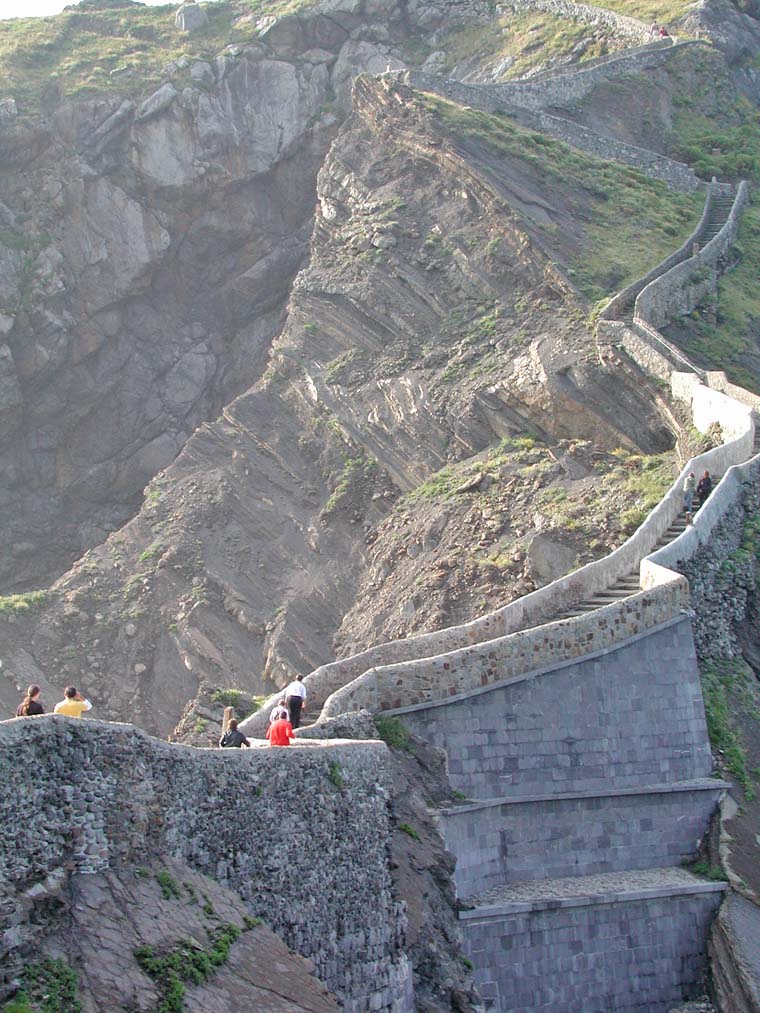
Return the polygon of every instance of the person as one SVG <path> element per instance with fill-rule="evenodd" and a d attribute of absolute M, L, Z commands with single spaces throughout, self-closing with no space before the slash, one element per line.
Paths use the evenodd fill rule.
<path fill-rule="evenodd" d="M 699 497 L 700 507 L 705 503 L 712 491 L 713 487 L 712 479 L 708 470 L 705 470 L 697 486 L 696 490 Z"/>
<path fill-rule="evenodd" d="M 692 517 L 693 501 L 695 489 L 695 477 L 693 472 L 690 472 L 685 481 L 683 489 L 684 497 L 684 508 L 686 515 L 687 526 L 692 524 Z"/>
<path fill-rule="evenodd" d="M 658 25 L 656 21 L 654 21 L 651 26 L 650 32 L 654 36 L 659 35 L 660 30 Z"/>
<path fill-rule="evenodd" d="M 89 711 L 92 707 L 91 702 L 83 696 L 72 686 L 68 686 L 64 691 L 64 700 L 56 704 L 54 708 L 54 713 L 74 717 L 80 718 L 83 712 Z"/>
<path fill-rule="evenodd" d="M 38 685 L 33 684 L 28 687 L 26 696 L 16 709 L 16 717 L 29 716 L 36 716 L 44 714 L 44 708 L 39 700 L 41 690 Z"/>
<path fill-rule="evenodd" d="M 219 741 L 219 748 L 235 748 L 250 747 L 250 742 L 238 729 L 238 723 L 236 719 L 232 718 L 228 723 L 227 729 L 222 735 Z"/>
<path fill-rule="evenodd" d="M 293 727 L 290 721 L 287 717 L 280 717 L 271 724 L 267 729 L 266 736 L 271 746 L 289 746 L 292 739 L 295 738 Z"/>
<path fill-rule="evenodd" d="M 280 697 L 275 706 L 270 712 L 269 721 L 270 726 L 275 721 L 281 717 L 288 717 L 289 715 L 288 710 L 285 704 L 285 697 L 284 695 Z"/>
<path fill-rule="evenodd" d="M 284 692 L 291 725 L 296 730 L 300 725 L 300 720 L 301 714 L 305 707 L 307 693 L 303 681 L 303 676 L 299 674 L 286 688 Z"/>
<path fill-rule="evenodd" d="M 669 33 L 667 29 L 663 26 L 662 25 L 659 29 L 659 36 L 663 38 L 667 38 L 669 37 Z"/>

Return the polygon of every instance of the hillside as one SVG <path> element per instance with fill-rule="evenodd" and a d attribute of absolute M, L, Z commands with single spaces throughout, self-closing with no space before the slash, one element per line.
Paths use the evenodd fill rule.
<path fill-rule="evenodd" d="M 474 2 L 452 23 L 444 6 L 377 9 L 339 3 L 275 20 L 243 2 L 213 5 L 205 29 L 177 34 L 170 10 L 97 0 L 57 18 L 0 23 L 7 101 L 2 182 L 4 379 L 2 515 L 6 598 L 0 600 L 2 698 L 9 707 L 19 685 L 37 680 L 53 698 L 65 680 L 84 685 L 103 717 L 126 717 L 165 735 L 201 687 L 261 693 L 344 652 L 475 617 L 618 545 L 652 506 L 689 450 L 690 434 L 665 394 L 625 358 L 600 359 L 588 318 L 592 305 L 643 273 L 689 235 L 701 212 L 701 195 L 675 193 L 630 167 L 598 159 L 499 115 L 482 113 L 367 77 L 349 86 L 355 71 L 416 64 L 472 80 L 494 80 L 495 36 L 517 61 L 502 76 L 602 58 L 628 44 L 614 26 L 590 26 L 538 12 L 531 64 L 525 63 L 525 12 L 493 18 Z M 605 135 L 686 158 L 704 173 L 718 156 L 711 134 L 685 136 L 677 121 L 685 108 L 755 144 L 743 55 L 683 47 L 654 74 L 627 74 L 624 89 L 603 82 L 562 116 Z M 751 291 L 742 306 L 743 347 L 749 347 L 756 310 Z M 736 367 L 754 373 L 752 353 L 739 353 Z"/>

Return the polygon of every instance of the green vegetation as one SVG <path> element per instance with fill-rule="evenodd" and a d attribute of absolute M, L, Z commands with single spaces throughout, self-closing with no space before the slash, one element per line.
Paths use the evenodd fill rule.
<path fill-rule="evenodd" d="M 463 955 L 461 958 L 462 963 L 467 969 L 471 971 L 474 969 L 474 965 L 472 961 L 468 957 Z"/>
<path fill-rule="evenodd" d="M 420 841 L 421 839 L 419 832 L 412 826 L 406 822 L 398 823 L 398 829 L 416 841 Z"/>
<path fill-rule="evenodd" d="M 562 142 L 519 127 L 506 117 L 459 106 L 426 93 L 420 100 L 451 133 L 464 142 L 489 149 L 495 157 L 506 157 L 525 164 L 533 179 L 571 197 L 571 190 L 587 194 L 583 216 L 586 221 L 582 241 L 570 255 L 569 272 L 574 282 L 591 302 L 596 302 L 620 289 L 643 274 L 685 240 L 698 222 L 704 200 L 700 194 L 674 194 L 662 183 L 650 179 L 637 169 L 602 160 L 575 150 Z"/>
<path fill-rule="evenodd" d="M 636 18 L 648 24 L 655 20 L 659 24 L 669 24 L 676 19 L 684 15 L 693 4 L 690 0 L 588 0 L 592 6 L 599 6 L 626 16 Z M 684 36 L 679 32 L 679 39 Z"/>
<path fill-rule="evenodd" d="M 321 513 L 323 519 L 337 510 L 353 491 L 358 491 L 364 483 L 373 481 L 378 465 L 376 459 L 360 454 L 354 456 L 345 456 L 344 461 L 344 466 L 335 488 L 326 503 Z"/>
<path fill-rule="evenodd" d="M 757 284 L 758 265 L 760 265 L 760 207 L 754 206 L 746 209 L 741 219 L 737 239 L 731 251 L 736 263 L 719 278 L 717 302 L 706 303 L 689 323 L 688 337 L 681 341 L 685 351 L 704 367 L 724 370 L 732 381 L 760 394 L 760 359 L 757 354 L 757 335 L 760 330 L 760 289 Z"/>
<path fill-rule="evenodd" d="M 0 615 L 21 615 L 26 613 L 35 607 L 42 604 L 47 598 L 47 591 L 35 591 L 18 594 L 14 594 L 6 596 L 0 596 Z"/>
<path fill-rule="evenodd" d="M 182 1013 L 185 988 L 183 983 L 204 984 L 228 959 L 231 946 L 241 934 L 241 929 L 231 924 L 225 924 L 209 930 L 210 947 L 201 947 L 194 939 L 181 940 L 166 952 L 158 954 L 152 946 L 144 946 L 137 949 L 134 954 L 142 970 L 154 980 L 160 996 L 155 1013 Z"/>
<path fill-rule="evenodd" d="M 332 760 L 329 764 L 328 777 L 331 783 L 338 788 L 343 788 L 346 783 L 345 778 L 343 777 L 341 765 L 338 761 Z"/>
<path fill-rule="evenodd" d="M 228 689 L 219 688 L 212 691 L 210 695 L 211 701 L 225 707 L 232 707 L 238 710 L 240 705 L 241 698 L 243 694 L 241 690 L 228 688 Z M 262 697 L 262 704 L 266 697 Z"/>
<path fill-rule="evenodd" d="M 310 6 L 309 0 L 240 0 L 236 4 L 225 2 L 204 4 L 209 24 L 189 37 L 174 27 L 175 3 L 157 7 L 116 4 L 111 9 L 101 0 L 95 5 L 85 1 L 75 9 L 49 18 L 23 18 L 0 21 L 0 94 L 15 96 L 21 114 L 38 107 L 48 97 L 60 93 L 69 96 L 87 96 L 111 91 L 136 96 L 147 94 L 165 80 L 167 63 L 184 59 L 188 67 L 192 60 L 214 58 L 224 46 L 231 43 L 244 44 L 257 38 L 255 15 L 280 15 Z M 254 17 L 239 19 L 248 11 Z"/>
<path fill-rule="evenodd" d="M 755 789 L 745 747 L 740 730 L 736 726 L 735 711 L 750 709 L 754 716 L 756 697 L 752 695 L 754 675 L 742 659 L 718 659 L 705 664 L 702 669 L 702 687 L 709 734 L 713 748 L 723 754 L 726 767 L 742 787 L 748 800 L 755 799 Z"/>
<path fill-rule="evenodd" d="M 22 989 L 11 1002 L 3 1006 L 3 1013 L 81 1013 L 81 1005 L 77 998 L 77 974 L 64 959 L 46 959 L 25 966 L 22 976 Z"/>
<path fill-rule="evenodd" d="M 373 719 L 380 738 L 391 748 L 409 752 L 411 739 L 410 734 L 399 718 L 377 714 Z"/>
<path fill-rule="evenodd" d="M 180 898 L 181 894 L 177 883 L 171 875 L 166 870 L 161 870 L 156 874 L 155 878 L 159 885 L 164 899 Z"/>
<path fill-rule="evenodd" d="M 439 47 L 446 52 L 445 70 L 449 70 L 459 63 L 474 60 L 492 63 L 508 57 L 512 58 L 500 76 L 504 79 L 523 75 L 548 61 L 567 55 L 584 39 L 588 44 L 581 57 L 582 62 L 622 47 L 620 41 L 612 37 L 589 40 L 588 24 L 538 11 L 524 13 L 511 13 L 483 25 L 466 25 L 457 27 L 447 34 Z M 409 54 L 413 62 L 428 54 L 415 52 Z"/>
<path fill-rule="evenodd" d="M 704 860 L 691 863 L 684 863 L 684 867 L 696 875 L 702 876 L 713 881 L 726 881 L 728 878 L 720 866 L 715 866 Z"/>

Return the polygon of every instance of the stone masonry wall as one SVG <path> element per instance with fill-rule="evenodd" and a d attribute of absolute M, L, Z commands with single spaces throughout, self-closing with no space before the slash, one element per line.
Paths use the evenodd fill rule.
<path fill-rule="evenodd" d="M 706 965 L 704 941 L 722 896 L 718 891 L 680 897 L 666 896 L 645 898 L 632 903 L 593 903 L 578 907 L 556 907 L 509 916 L 479 919 L 466 926 L 465 944 L 468 955 L 478 968 L 482 996 L 503 1013 L 557 1010 L 582 1010 L 586 1013 L 627 1013 L 667 1009 L 700 994 Z"/>
<path fill-rule="evenodd" d="M 644 45 L 651 40 L 650 26 L 638 20 L 599 7 L 575 3 L 570 0 L 510 0 L 506 3 L 499 6 L 501 11 L 512 10 L 516 12 L 524 12 L 543 11 L 562 18 L 569 18 L 607 29 L 614 35 L 634 46 Z"/>
<path fill-rule="evenodd" d="M 390 835 L 387 801 L 390 775 L 388 750 L 382 742 L 308 742 L 287 749 L 199 750 L 155 740 L 132 726 L 47 716 L 0 723 L 0 780 L 2 795 L 0 834 L 0 896 L 32 884 L 64 868 L 87 873 L 157 854 L 176 856 L 238 893 L 291 947 L 314 961 L 318 975 L 341 1000 L 344 1010 L 412 1010 L 411 970 L 403 950 L 406 919 L 401 906 L 393 899 L 388 858 Z M 0 955 L 15 943 L 14 927 L 5 920 Z"/>
<path fill-rule="evenodd" d="M 449 700 L 395 711 L 415 734 L 446 751 L 451 784 L 472 798 L 522 797 L 642 786 L 707 776 L 713 769 L 689 618 L 682 617 L 630 639 L 628 643 Z M 593 731 L 589 729 L 589 715 L 594 714 Z"/>
<path fill-rule="evenodd" d="M 545 797 L 528 801 L 508 800 L 496 805 L 466 805 L 444 812 L 442 819 L 447 848 L 458 857 L 455 875 L 458 896 L 464 899 L 505 883 L 678 865 L 697 854 L 699 841 L 714 811 L 723 786 L 721 782 L 712 782 L 712 788 L 669 786 L 654 790 L 613 794 L 590 792 L 565 798 Z"/>
<path fill-rule="evenodd" d="M 463 83 L 418 70 L 391 71 L 391 76 L 413 88 L 439 95 L 448 100 L 490 112 L 509 115 L 528 128 L 542 131 L 599 158 L 618 161 L 635 167 L 651 177 L 666 182 L 673 190 L 691 192 L 702 185 L 692 170 L 683 164 L 648 150 L 603 136 L 581 125 L 544 112 L 544 107 L 568 104 L 569 83 L 576 77 L 568 75 L 539 82 L 534 85 L 524 84 L 477 85 Z M 588 77 L 587 89 L 596 86 L 595 79 Z M 596 75 L 602 75 L 608 64 L 595 69 Z M 564 96 L 564 102 L 559 102 L 559 96 Z"/>

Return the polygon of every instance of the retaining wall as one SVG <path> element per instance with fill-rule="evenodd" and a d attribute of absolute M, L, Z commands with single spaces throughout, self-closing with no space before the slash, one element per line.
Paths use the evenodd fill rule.
<path fill-rule="evenodd" d="M 688 166 L 648 150 L 603 136 L 584 126 L 543 112 L 543 105 L 553 103 L 540 101 L 535 96 L 539 89 L 551 86 L 560 93 L 564 93 L 565 78 L 551 78 L 540 84 L 488 85 L 463 83 L 418 70 L 389 71 L 388 76 L 413 88 L 439 95 L 447 100 L 491 112 L 509 115 L 528 128 L 541 131 L 602 159 L 619 161 L 639 169 L 651 177 L 667 183 L 674 190 L 692 192 L 703 185 Z M 513 94 L 510 89 L 531 88 L 530 92 L 517 91 Z"/>
<path fill-rule="evenodd" d="M 700 840 L 727 784 L 710 780 L 613 793 L 607 789 L 571 795 L 538 796 L 529 800 L 512 799 L 462 806 L 442 812 L 440 820 L 448 850 L 457 856 L 455 879 L 460 900 L 506 883 L 677 865 L 696 856 Z"/>
<path fill-rule="evenodd" d="M 593 25 L 607 28 L 614 34 L 633 45 L 644 45 L 652 39 L 650 26 L 641 21 L 599 7 L 571 2 L 571 0 L 510 0 L 498 8 L 502 11 L 511 10 L 518 12 L 542 11 L 560 17 L 569 18 Z"/>
<path fill-rule="evenodd" d="M 157 741 L 132 726 L 47 716 L 0 723 L 0 777 L 3 819 L 0 828 L 0 886 L 31 884 L 63 868 L 90 873 L 156 853 L 180 858 L 235 891 L 296 950 L 314 961 L 319 977 L 340 997 L 344 1010 L 412 1010 L 411 970 L 403 950 L 406 916 L 392 896 L 387 856 L 390 840 L 387 793 L 390 783 L 389 755 L 383 742 L 304 743 L 287 749 L 203 750 Z M 17 941 L 12 927 L 5 923 L 1 953 Z M 337 787 L 330 778 L 331 764 L 336 764 L 345 785 Z"/>
<path fill-rule="evenodd" d="M 511 680 L 444 700 L 393 710 L 415 734 L 447 752 L 451 785 L 473 798 L 500 798 L 636 787 L 705 777 L 713 769 L 689 618 L 684 616 L 630 638 L 627 643 L 534 671 Z"/>
<path fill-rule="evenodd" d="M 709 293 L 715 290 L 717 269 L 735 239 L 742 211 L 749 199 L 749 190 L 746 181 L 739 183 L 736 197 L 728 219 L 718 234 L 693 256 L 674 266 L 645 286 L 636 299 L 633 325 L 640 324 L 648 328 L 658 330 L 675 318 L 686 315 L 702 302 Z"/>
<path fill-rule="evenodd" d="M 637 1013 L 667 1010 L 701 994 L 706 967 L 705 939 L 722 897 L 721 884 L 707 884 L 698 892 L 682 894 L 664 889 L 657 897 L 645 894 L 639 899 L 589 899 L 580 907 L 558 901 L 505 916 L 496 911 L 489 917 L 479 912 L 463 912 L 466 952 L 476 967 L 475 978 L 485 1001 L 502 1013 L 544 1013 L 548 1010 L 582 1010 L 586 1013 Z"/>

